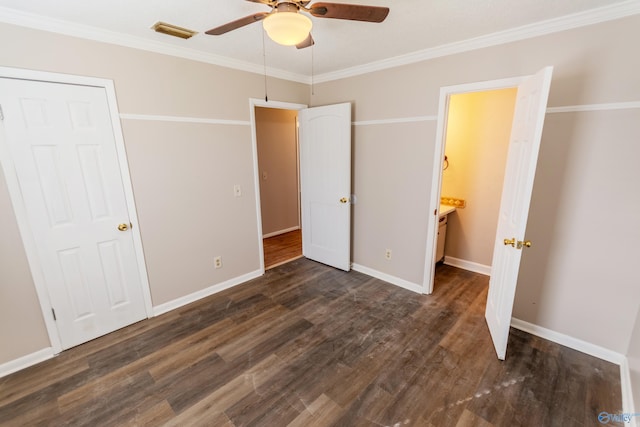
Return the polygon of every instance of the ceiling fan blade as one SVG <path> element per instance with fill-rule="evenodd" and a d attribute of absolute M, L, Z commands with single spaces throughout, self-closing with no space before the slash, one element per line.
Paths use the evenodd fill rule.
<path fill-rule="evenodd" d="M 264 19 L 271 12 L 261 12 L 251 15 L 247 16 L 206 31 L 206 34 L 211 35 L 220 35 L 239 28 Z"/>
<path fill-rule="evenodd" d="M 297 50 L 298 49 L 301 49 L 309 47 L 314 45 L 315 43 L 311 33 L 309 33 L 308 37 L 303 41 L 296 45 Z"/>
<path fill-rule="evenodd" d="M 383 22 L 389 13 L 389 8 L 385 7 L 369 6 L 346 4 L 319 2 L 313 4 L 309 10 L 312 15 L 321 18 L 329 18 L 373 22 Z"/>

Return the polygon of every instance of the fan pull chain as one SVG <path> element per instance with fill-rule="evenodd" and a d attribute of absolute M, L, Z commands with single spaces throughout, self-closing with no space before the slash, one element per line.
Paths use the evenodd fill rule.
<path fill-rule="evenodd" d="M 312 96 L 315 95 L 314 88 L 314 45 L 312 45 L 311 48 L 311 94 Z"/>
<path fill-rule="evenodd" d="M 267 72 L 266 59 L 265 38 L 264 34 L 265 32 L 266 31 L 262 30 L 262 37 L 263 57 L 264 77 L 264 82 L 265 98 L 265 102 L 268 102 L 267 87 Z"/>

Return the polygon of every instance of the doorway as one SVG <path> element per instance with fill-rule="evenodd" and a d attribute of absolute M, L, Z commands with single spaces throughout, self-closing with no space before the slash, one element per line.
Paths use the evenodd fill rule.
<path fill-rule="evenodd" d="M 300 204 L 299 163 L 299 150 L 297 126 L 298 110 L 260 107 L 255 106 L 255 118 L 260 200 L 260 207 L 262 215 L 263 251 L 265 270 L 267 270 L 302 257 L 302 242 Z"/>
<path fill-rule="evenodd" d="M 307 108 L 306 105 L 250 99 L 250 110 L 254 166 L 254 185 L 255 189 L 259 256 L 260 268 L 265 271 L 260 188 L 256 124 L 256 107 L 262 107 L 294 110 L 298 111 L 299 163 L 299 196 L 300 226 L 302 230 L 302 256 L 349 272 L 351 264 L 350 254 L 351 206 L 350 200 L 351 186 L 351 103 L 336 104 Z"/>
<path fill-rule="evenodd" d="M 516 98 L 517 89 L 513 87 L 496 90 L 456 93 L 449 96 L 444 146 L 445 158 L 442 169 L 440 193 L 441 201 L 439 224 L 437 257 L 444 252 L 444 259 L 435 259 L 452 266 L 486 275 L 490 275 L 507 156 Z M 447 215 L 442 214 L 450 210 L 449 205 L 456 210 Z"/>
<path fill-rule="evenodd" d="M 302 256 L 302 242 L 300 212 L 299 149 L 297 116 L 299 111 L 307 107 L 306 105 L 275 101 L 266 101 L 262 99 L 250 99 L 250 111 L 252 131 L 254 166 L 254 181 L 256 196 L 258 236 L 259 241 L 260 267 L 263 272 L 268 269 L 285 263 Z M 279 146 L 281 152 L 287 152 L 289 157 L 292 155 L 292 149 L 282 150 L 282 145 L 291 147 L 291 129 L 289 121 L 291 117 L 296 117 L 293 126 L 295 150 L 295 177 L 291 174 L 292 164 L 290 157 L 285 173 L 278 168 L 283 156 L 270 156 L 262 148 L 273 145 Z M 289 144 L 281 144 L 280 132 L 289 133 Z M 271 219 L 264 221 L 263 197 L 271 216 Z M 288 190 L 285 198 L 279 191 L 278 185 L 285 185 Z M 295 196 L 291 195 L 291 179 L 295 179 Z M 277 202 L 286 199 L 286 208 Z"/>
<path fill-rule="evenodd" d="M 445 152 L 445 145 L 448 125 L 450 100 L 454 96 L 460 94 L 467 94 L 517 88 L 527 77 L 523 76 L 491 81 L 480 82 L 442 87 L 440 91 L 436 136 L 435 142 L 430 193 L 430 203 L 433 215 L 428 218 L 427 231 L 427 247 L 424 272 L 423 293 L 431 294 L 434 288 L 435 268 L 435 260 L 437 247 L 439 212 L 441 208 L 441 191 L 442 187 Z M 457 164 L 457 159 L 451 158 L 447 155 L 450 169 L 452 164 Z M 451 256 L 447 259 L 451 263 Z M 467 264 L 466 268 L 471 269 Z M 454 197 L 452 194 L 447 196 Z"/>

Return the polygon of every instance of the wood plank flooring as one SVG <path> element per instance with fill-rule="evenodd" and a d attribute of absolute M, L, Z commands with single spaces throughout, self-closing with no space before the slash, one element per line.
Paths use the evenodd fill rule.
<path fill-rule="evenodd" d="M 263 239 L 264 255 L 265 269 L 270 269 L 295 259 L 302 257 L 302 239 L 301 230 L 295 230 L 290 232 L 275 236 Z"/>
<path fill-rule="evenodd" d="M 264 276 L 153 319 L 146 320 L 67 351 L 53 359 L 0 379 L 0 425 L 159 426 L 597 426 L 599 412 L 619 413 L 621 409 L 619 367 L 513 329 L 505 362 L 496 359 L 483 317 L 487 288 L 487 277 L 446 266 L 438 266 L 434 295 L 424 297 L 356 272 L 345 273 L 305 259 L 299 259 L 268 271 Z"/>

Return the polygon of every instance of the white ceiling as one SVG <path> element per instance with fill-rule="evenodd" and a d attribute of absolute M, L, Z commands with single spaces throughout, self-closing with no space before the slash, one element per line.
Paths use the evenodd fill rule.
<path fill-rule="evenodd" d="M 315 47 L 301 50 L 277 45 L 265 36 L 266 66 L 275 74 L 282 71 L 300 79 L 308 79 L 312 72 L 312 54 L 314 75 L 320 77 L 405 55 L 428 51 L 441 46 L 476 38 L 570 15 L 575 19 L 591 9 L 604 8 L 597 12 L 604 14 L 613 7 L 637 10 L 640 2 L 634 0 L 366 0 L 334 0 L 341 3 L 362 4 L 390 7 L 390 13 L 385 22 L 378 24 L 312 17 Z M 267 6 L 241 0 L 0 0 L 0 21 L 10 22 L 33 26 L 46 22 L 45 28 L 76 35 L 86 35 L 95 30 L 102 35 L 102 39 L 129 40 L 133 46 L 148 44 L 157 47 L 163 45 L 173 52 L 183 52 L 189 57 L 201 56 L 210 62 L 237 65 L 241 68 L 257 70 L 263 68 L 262 29 L 261 23 L 255 23 L 221 36 L 210 36 L 203 33 L 207 30 L 235 19 L 258 12 L 270 10 Z M 158 20 L 199 31 L 192 39 L 184 40 L 156 33 L 149 28 Z"/>

